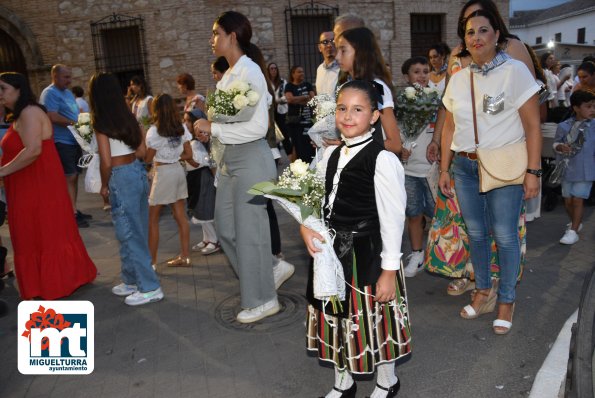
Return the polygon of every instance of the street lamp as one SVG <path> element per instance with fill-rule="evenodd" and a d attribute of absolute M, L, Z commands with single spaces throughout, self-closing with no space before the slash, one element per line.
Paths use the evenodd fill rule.
<path fill-rule="evenodd" d="M 553 49 L 555 45 L 554 41 L 550 39 L 547 44 L 547 48 L 552 49 Z"/>

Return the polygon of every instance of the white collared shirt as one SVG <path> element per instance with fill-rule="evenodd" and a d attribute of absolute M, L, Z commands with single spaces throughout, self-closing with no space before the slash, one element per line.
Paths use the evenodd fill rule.
<path fill-rule="evenodd" d="M 268 127 L 269 120 L 268 107 L 272 102 L 272 98 L 268 91 L 266 81 L 259 66 L 255 63 L 246 55 L 242 55 L 235 65 L 227 70 L 220 81 L 216 84 L 218 89 L 226 90 L 233 81 L 240 80 L 250 84 L 251 89 L 256 91 L 260 97 L 258 103 L 255 105 L 256 109 L 251 119 L 247 122 L 229 123 L 211 123 L 211 132 L 212 136 L 218 138 L 221 143 L 226 144 L 242 144 L 254 141 L 265 137 Z"/>
<path fill-rule="evenodd" d="M 374 176 L 374 181 L 376 204 L 379 217 L 382 243 L 381 262 L 382 269 L 389 270 L 396 270 L 400 268 L 400 262 L 402 255 L 401 249 L 405 220 L 406 194 L 404 184 L 404 170 L 396 155 L 383 149 L 377 157 Z M 336 172 L 333 178 L 333 187 L 338 184 L 342 170 L 356 154 L 369 144 L 369 142 L 345 150 L 346 146 L 341 149 Z M 330 145 L 325 151 L 322 159 L 317 165 L 317 172 L 325 178 L 327 165 L 331 154 L 338 147 Z M 371 132 L 365 135 L 343 140 L 349 145 L 355 144 L 371 137 Z M 329 196 L 329 201 L 331 210 L 335 197 L 334 190 Z"/>
<path fill-rule="evenodd" d="M 326 94 L 334 96 L 338 80 L 338 77 L 340 69 L 338 63 L 335 61 L 328 66 L 326 66 L 324 62 L 317 68 L 315 87 L 316 87 L 316 95 Z"/>

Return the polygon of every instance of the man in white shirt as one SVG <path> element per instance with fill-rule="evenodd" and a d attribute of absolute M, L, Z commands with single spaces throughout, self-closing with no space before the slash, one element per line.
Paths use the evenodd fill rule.
<path fill-rule="evenodd" d="M 317 69 L 316 81 L 315 83 L 317 95 L 324 94 L 334 95 L 340 70 L 337 61 L 335 60 L 336 50 L 334 42 L 334 34 L 331 30 L 327 32 L 322 32 L 319 39 L 318 48 L 324 59 Z"/>

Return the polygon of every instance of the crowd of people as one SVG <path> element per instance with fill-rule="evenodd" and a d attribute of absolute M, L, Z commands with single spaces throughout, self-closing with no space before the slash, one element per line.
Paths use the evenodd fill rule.
<path fill-rule="evenodd" d="M 587 58 L 578 68 L 575 82 L 569 66 L 559 64 L 549 52 L 538 61 L 531 49 L 510 33 L 492 0 L 470 0 L 461 9 L 457 30 L 460 42 L 452 51 L 444 42 L 430 46 L 427 56 L 412 57 L 401 65 L 402 84 L 421 92 L 437 92 L 440 99 L 432 116 L 413 137 L 396 117 L 398 104 L 393 76 L 373 33 L 359 16 L 338 16 L 332 31 L 321 32 L 317 46 L 322 58 L 314 84 L 306 81 L 303 66 L 293 64 L 285 81 L 276 62 L 266 63 L 260 49 L 252 43 L 252 24 L 243 14 L 229 10 L 215 18 L 209 43 L 216 58 L 210 70 L 218 90 L 227 90 L 246 82 L 257 97 L 248 116 L 231 124 L 208 116 L 208 99 L 198 93 L 193 75 L 184 72 L 175 78 L 183 103 L 181 112 L 170 94 L 151 95 L 143 76 L 133 76 L 124 95 L 115 75 L 100 72 L 89 79 L 87 105 L 82 87 L 70 89 L 71 70 L 63 64 L 52 67 L 52 83 L 36 101 L 25 76 L 17 73 L 0 73 L 0 102 L 11 124 L 0 144 L 3 152 L 0 171 L 5 187 L 14 262 L 21 298 L 52 299 L 69 296 L 76 288 L 93 281 L 97 273 L 77 230 L 89 226 L 90 217 L 76 208 L 81 149 L 68 128 L 76 124 L 80 112 L 90 112 L 98 153 L 104 209 L 110 210 L 121 257 L 121 282 L 111 291 L 133 307 L 164 299 L 158 275 L 159 223 L 162 206 L 170 206 L 178 229 L 181 254 L 164 262 L 167 267 L 191 267 L 191 252 L 207 255 L 223 250 L 239 280 L 241 301 L 236 318 L 239 323 L 254 323 L 281 310 L 276 291 L 294 272 L 294 266 L 284 260 L 276 214 L 271 200 L 248 192 L 255 183 L 276 179 L 280 149 L 292 160 L 313 161 L 317 149 L 323 154 L 311 165 L 326 183 L 322 218 L 334 232 L 333 247 L 343 269 L 346 299 L 333 304 L 314 298 L 312 269 L 308 280 L 307 348 L 335 367 L 335 381 L 326 398 L 354 397 L 357 389 L 352 374 L 378 374 L 371 398 L 395 397 L 401 385 L 395 369 L 396 360 L 412 352 L 405 279 L 424 270 L 451 278 L 446 293 L 457 296 L 472 289 L 471 302 L 459 311 L 462 318 L 471 319 L 496 311 L 492 332 L 505 335 L 512 329 L 516 286 L 523 272 L 528 204 L 541 193 L 542 122 L 559 122 L 553 146 L 564 174 L 560 188 L 570 220 L 560 244 L 574 244 L 579 240 L 584 205 L 595 179 L 595 62 Z M 336 98 L 335 123 L 340 135 L 316 149 L 307 133 L 314 123 L 310 100 L 321 93 Z M 309 255 L 315 256 L 325 238 L 303 224 L 299 229 Z M 190 244 L 190 224 L 202 227 L 202 241 Z M 406 225 L 410 252 L 404 259 L 402 243 Z M 503 168 L 520 169 L 514 177 L 498 177 Z M 485 174 L 495 158 L 501 169 L 489 171 L 493 186 Z M 503 153 L 515 153 L 513 165 L 505 164 Z M 541 82 L 548 88 L 541 104 Z"/>

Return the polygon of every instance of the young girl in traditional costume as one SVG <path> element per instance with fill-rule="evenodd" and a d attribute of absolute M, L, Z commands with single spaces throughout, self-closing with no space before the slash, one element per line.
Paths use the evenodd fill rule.
<path fill-rule="evenodd" d="M 341 133 L 343 143 L 337 147 L 328 147 L 323 158 L 316 168 L 325 178 L 326 191 L 323 212 L 329 227 L 335 231 L 334 249 L 343 266 L 347 291 L 346 298 L 340 306 L 327 304 L 313 298 L 311 277 L 308 288 L 309 306 L 307 321 L 307 349 L 318 352 L 319 359 L 333 363 L 335 367 L 335 383 L 327 398 L 354 397 L 357 388 L 351 374 L 368 374 L 377 371 L 376 387 L 371 398 L 394 397 L 401 385 L 395 373 L 395 361 L 411 352 L 406 290 L 401 269 L 401 244 L 405 219 L 406 194 L 404 187 L 404 170 L 395 154 L 384 149 L 372 136 L 372 127 L 379 117 L 377 91 L 369 82 L 356 80 L 344 84 L 337 95 L 336 124 Z M 311 255 L 319 251 L 314 244 L 314 239 L 323 240 L 322 236 L 302 225 L 301 234 Z"/>

